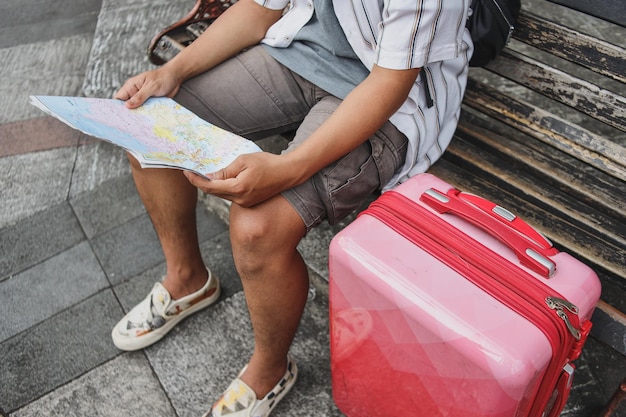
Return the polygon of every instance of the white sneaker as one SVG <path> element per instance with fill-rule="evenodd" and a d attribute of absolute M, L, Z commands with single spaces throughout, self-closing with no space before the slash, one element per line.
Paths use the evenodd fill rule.
<path fill-rule="evenodd" d="M 297 366 L 293 358 L 289 354 L 286 372 L 274 388 L 262 399 L 258 399 L 255 393 L 248 385 L 238 378 L 232 382 L 219 400 L 215 403 L 210 411 L 205 413 L 203 417 L 268 417 L 278 403 L 291 389 L 294 385 L 297 379 L 298 371 Z M 240 372 L 240 376 L 245 369 Z"/>
<path fill-rule="evenodd" d="M 218 279 L 213 276 L 210 271 L 206 284 L 199 290 L 178 300 L 172 300 L 169 293 L 161 283 L 156 283 L 147 297 L 130 311 L 114 328 L 112 332 L 112 338 L 115 346 L 122 350 L 130 351 L 144 348 L 160 340 L 179 322 L 184 318 L 214 303 L 220 297 L 220 287 Z"/>

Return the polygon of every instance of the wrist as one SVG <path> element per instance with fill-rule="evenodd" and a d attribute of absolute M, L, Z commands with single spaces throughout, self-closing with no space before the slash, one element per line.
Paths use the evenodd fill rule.
<path fill-rule="evenodd" d="M 289 152 L 282 154 L 283 159 L 283 165 L 289 176 L 292 180 L 294 186 L 302 184 L 323 167 L 316 168 L 313 163 L 315 159 L 315 156 L 302 151 L 302 146 L 299 147 Z"/>

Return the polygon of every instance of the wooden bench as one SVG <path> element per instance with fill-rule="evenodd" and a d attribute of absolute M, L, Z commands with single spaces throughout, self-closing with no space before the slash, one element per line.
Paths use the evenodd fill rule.
<path fill-rule="evenodd" d="M 626 41 L 626 9 L 612 0 L 581 1 L 577 0 L 557 0 L 541 6 L 541 13 L 532 13 L 532 7 L 524 7 L 513 34 L 514 39 L 500 56 L 484 69 L 472 69 L 461 118 L 454 140 L 442 159 L 429 170 L 461 189 L 479 194 L 505 206 L 522 217 L 550 239 L 559 249 L 569 252 L 589 265 L 598 273 L 603 287 L 602 298 L 592 318 L 593 326 L 591 335 L 626 356 L 626 184 L 626 49 L 614 43 Z M 611 416 L 625 396 L 626 379 L 617 389 L 601 416 Z"/>
<path fill-rule="evenodd" d="M 557 247 L 573 254 L 594 268 L 603 283 L 602 301 L 594 317 L 593 335 L 626 355 L 625 326 L 626 284 L 626 50 L 575 28 L 565 19 L 558 19 L 558 14 L 575 22 L 585 22 L 589 29 L 600 28 L 624 41 L 626 30 L 610 20 L 626 23 L 623 8 L 610 9 L 597 18 L 589 15 L 604 13 L 602 5 L 611 1 L 599 0 L 580 4 L 591 8 L 578 13 L 555 3 L 549 18 L 523 10 L 508 48 L 485 69 L 472 69 L 461 119 L 455 138 L 442 159 L 430 171 L 463 189 L 494 200 L 514 211 L 552 240 Z"/>
<path fill-rule="evenodd" d="M 626 48 L 626 11 L 621 0 L 523 0 L 523 9 L 509 45 L 499 57 L 485 68 L 472 68 L 460 122 L 452 145 L 429 171 L 463 190 L 484 196 L 518 214 L 550 239 L 559 249 L 569 252 L 591 266 L 599 275 L 603 286 L 602 299 L 594 314 L 592 336 L 626 356 L 626 163 Z M 170 38 L 155 37 L 150 46 L 152 61 L 158 64 L 166 61 L 192 40 L 197 27 L 188 32 L 180 29 Z M 187 21 L 208 21 L 220 13 L 198 4 L 187 17 Z M 616 405 L 610 405 L 604 415 L 608 417 Z"/>

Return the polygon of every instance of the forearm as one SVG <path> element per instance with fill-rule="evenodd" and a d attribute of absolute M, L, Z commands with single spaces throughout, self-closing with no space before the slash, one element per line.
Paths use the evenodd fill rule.
<path fill-rule="evenodd" d="M 257 4 L 251 0 L 240 0 L 230 7 L 216 20 L 212 23 L 202 35 L 164 66 L 164 69 L 172 72 L 180 82 L 204 72 L 231 57 L 247 47 L 258 44 L 263 38 L 269 27 L 281 17 L 283 11 L 268 9 Z"/>
<path fill-rule="evenodd" d="M 298 167 L 296 183 L 302 182 L 329 164 L 337 160 L 357 147 L 374 134 L 399 108 L 405 100 L 419 73 L 419 69 L 415 69 L 398 71 L 375 67 L 369 77 L 351 92 L 328 120 L 322 125 L 302 144 L 295 150 L 285 155 L 288 160 L 287 166 Z"/>

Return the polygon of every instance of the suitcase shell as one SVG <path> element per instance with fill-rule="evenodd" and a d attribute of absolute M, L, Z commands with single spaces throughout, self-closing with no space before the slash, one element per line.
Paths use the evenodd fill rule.
<path fill-rule="evenodd" d="M 595 272 L 566 253 L 557 251 L 542 236 L 509 212 L 488 202 L 489 211 L 476 206 L 469 195 L 469 213 L 440 213 L 424 202 L 424 194 L 432 190 L 444 195 L 459 191 L 431 174 L 420 174 L 392 191 L 422 208 L 426 217 L 405 220 L 392 228 L 376 214 L 376 207 L 392 212 L 399 210 L 399 202 L 383 195 L 331 241 L 329 263 L 331 358 L 333 397 L 340 410 L 349 417 L 437 416 L 466 417 L 556 416 L 565 405 L 574 368 L 572 361 L 578 356 L 590 327 L 589 319 L 600 296 L 600 284 Z M 560 309 L 562 317 L 552 320 L 560 313 L 549 307 L 544 292 L 576 305 Z M 434 230 L 430 237 L 408 238 L 407 229 L 419 231 L 428 227 Z M 503 270 L 504 284 L 495 282 L 493 270 L 485 275 L 481 268 Z M 523 248 L 529 242 L 547 259 Z M 472 252 L 487 267 L 471 265 Z M 435 218 L 444 221 L 454 232 L 435 223 Z M 483 276 L 483 281 L 473 282 L 473 275 Z M 579 329 L 578 341 L 572 334 Z M 461 246 L 454 243 L 463 237 Z M 439 251 L 430 248 L 439 244 Z"/>

